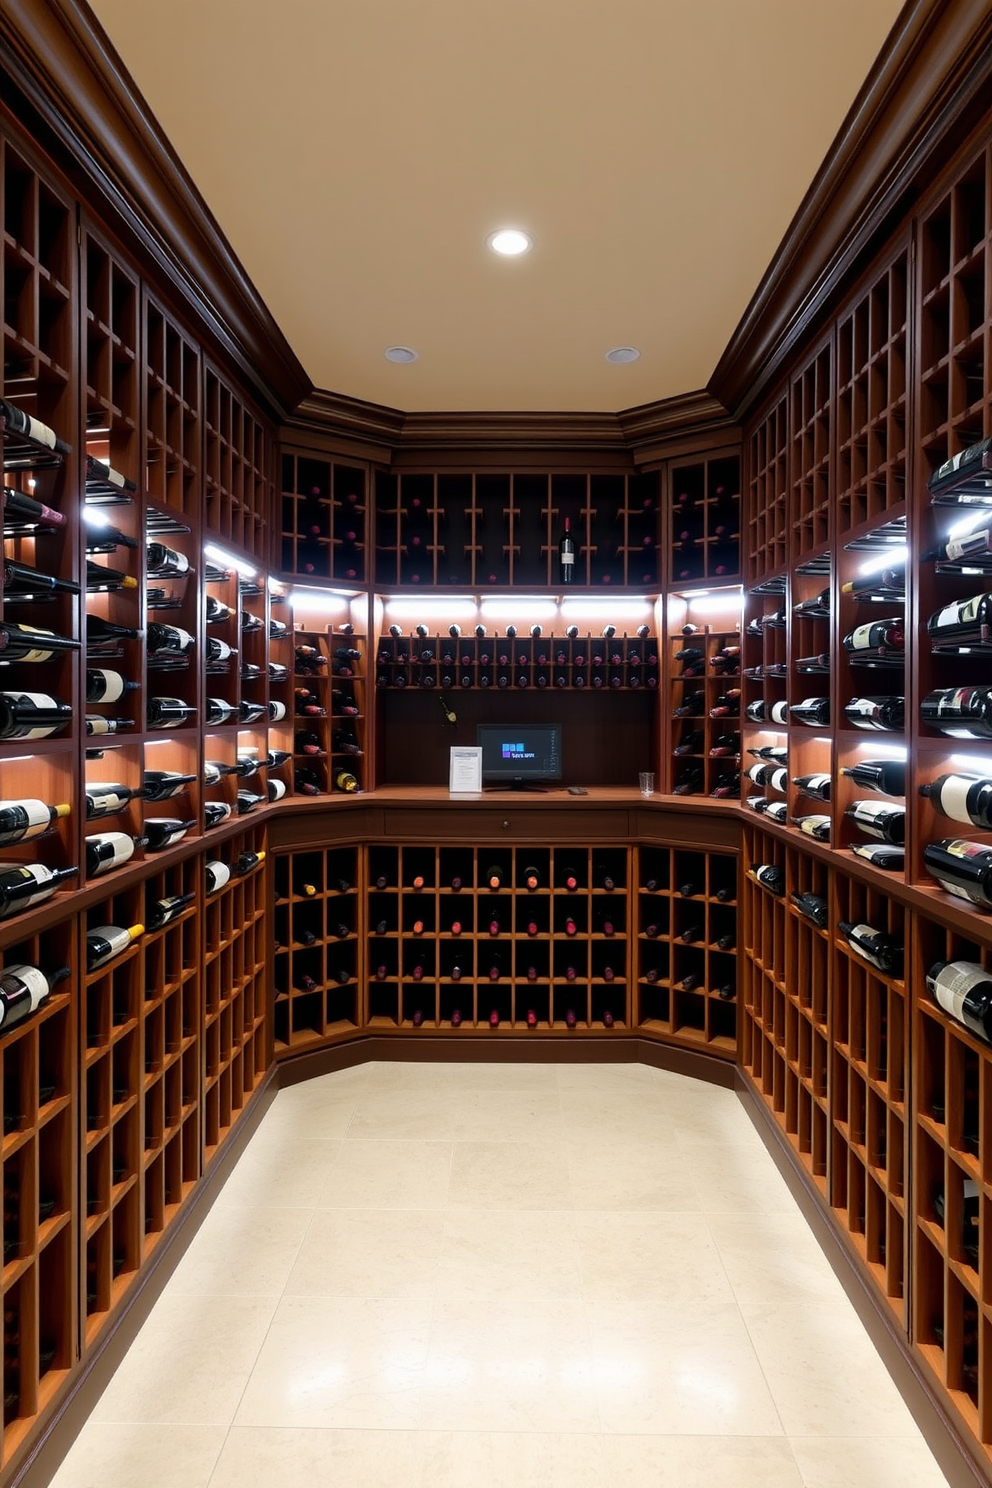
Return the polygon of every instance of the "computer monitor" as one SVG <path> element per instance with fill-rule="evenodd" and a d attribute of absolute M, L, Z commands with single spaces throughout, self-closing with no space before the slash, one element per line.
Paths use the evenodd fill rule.
<path fill-rule="evenodd" d="M 561 725 L 490 725 L 477 726 L 477 743 L 482 749 L 482 780 L 495 788 L 511 790 L 542 790 L 546 783 L 559 781 L 562 777 L 561 756 Z"/>

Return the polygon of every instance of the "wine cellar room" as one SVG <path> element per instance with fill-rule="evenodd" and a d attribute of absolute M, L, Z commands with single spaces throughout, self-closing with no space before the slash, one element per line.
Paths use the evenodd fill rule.
<path fill-rule="evenodd" d="M 644 1485 L 751 1480 L 775 1488 L 989 1488 L 992 1470 L 992 14 L 981 0 L 556 4 L 289 4 L 276 20 L 254 0 L 213 0 L 7 0 L 0 13 L 3 564 L 0 612 L 0 1098 L 2 1102 L 4 1375 L 0 1488 L 226 1488 L 262 1471 L 274 1482 Z"/>

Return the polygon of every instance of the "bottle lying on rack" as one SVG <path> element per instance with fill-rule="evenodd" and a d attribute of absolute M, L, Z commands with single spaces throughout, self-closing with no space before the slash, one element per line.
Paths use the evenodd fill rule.
<path fill-rule="evenodd" d="M 123 571 L 102 565 L 87 558 L 86 567 L 86 588 L 89 595 L 137 589 L 139 580 Z"/>
<path fill-rule="evenodd" d="M 886 933 L 866 924 L 841 921 L 837 921 L 837 929 L 856 953 L 885 974 L 897 978 L 902 975 L 904 949 L 902 944 Z"/>
<path fill-rule="evenodd" d="M 15 800 L 0 801 L 0 846 L 7 846 L 35 839 L 49 832 L 57 820 L 68 817 L 71 809 L 68 804 L 49 805 L 41 800 L 32 797 Z"/>
<path fill-rule="evenodd" d="M 223 699 L 209 696 L 206 700 L 206 721 L 209 726 L 220 726 L 234 722 L 237 711 L 237 707 Z"/>
<path fill-rule="evenodd" d="M 944 962 L 940 960 L 931 966 L 926 974 L 927 989 L 941 1008 L 976 1035 L 992 1044 L 992 974 L 979 964 L 965 961 Z"/>
<path fill-rule="evenodd" d="M 147 650 L 153 654 L 165 653 L 180 655 L 185 655 L 190 652 L 194 644 L 194 636 L 182 627 L 166 623 L 152 622 L 147 627 Z"/>
<path fill-rule="evenodd" d="M 905 697 L 884 695 L 859 697 L 852 699 L 845 705 L 844 714 L 848 723 L 857 728 L 868 731 L 903 732 L 905 725 Z"/>
<path fill-rule="evenodd" d="M 919 785 L 919 794 L 931 800 L 938 811 L 955 820 L 975 825 L 987 831 L 992 831 L 992 778 L 957 774 L 946 774 L 931 783 Z"/>
<path fill-rule="evenodd" d="M 357 777 L 351 772 L 347 770 L 339 770 L 334 777 L 334 782 L 336 789 L 349 794 L 359 792 L 361 788 Z"/>
<path fill-rule="evenodd" d="M 673 794 L 684 795 L 695 794 L 702 791 L 704 783 L 703 771 L 698 768 L 692 768 L 681 773 L 673 788 Z"/>
<path fill-rule="evenodd" d="M 788 772 L 786 768 L 770 762 L 762 762 L 751 766 L 745 772 L 746 776 L 755 784 L 761 786 L 767 786 L 784 793 L 788 784 Z"/>
<path fill-rule="evenodd" d="M 805 699 L 800 703 L 790 706 L 788 711 L 792 718 L 808 726 L 815 727 L 828 725 L 830 718 L 830 700 L 826 697 L 814 697 Z"/>
<path fill-rule="evenodd" d="M 832 776 L 821 772 L 792 778 L 793 782 L 803 796 L 827 802 L 831 799 Z"/>
<path fill-rule="evenodd" d="M 142 793 L 148 800 L 159 801 L 172 798 L 179 794 L 186 785 L 194 782 L 197 777 L 192 774 L 184 774 L 176 771 L 150 770 L 146 769 L 143 773 Z"/>
<path fill-rule="evenodd" d="M 830 591 L 829 587 L 821 591 L 817 596 L 799 603 L 793 606 L 793 613 L 795 617 L 811 619 L 829 619 L 831 614 L 830 599 Z"/>
<path fill-rule="evenodd" d="M 145 928 L 143 924 L 136 924 L 126 928 L 112 925 L 102 925 L 86 931 L 87 969 L 92 972 L 126 951 L 144 932 Z"/>
<path fill-rule="evenodd" d="M 123 675 L 115 670 L 99 668 L 86 670 L 86 702 L 94 704 L 110 703 L 118 701 L 125 693 L 137 690 L 139 683 L 125 679 Z"/>
<path fill-rule="evenodd" d="M 860 761 L 852 766 L 842 768 L 841 773 L 861 786 L 891 797 L 904 797 L 906 792 L 906 764 L 905 760 L 884 759 Z"/>
<path fill-rule="evenodd" d="M 204 815 L 205 825 L 207 829 L 214 827 L 231 818 L 233 814 L 233 806 L 228 802 L 205 801 L 204 806 Z"/>
<path fill-rule="evenodd" d="M 741 696 L 740 689 L 729 689 L 727 692 L 718 696 L 714 705 L 709 711 L 709 715 L 712 719 L 738 715 L 740 708 L 740 700 Z"/>
<path fill-rule="evenodd" d="M 882 802 L 858 799 L 846 810 L 845 815 L 864 833 L 878 840 L 899 846 L 903 846 L 905 839 L 905 809 Z"/>
<path fill-rule="evenodd" d="M 740 794 L 740 776 L 739 772 L 720 774 L 716 779 L 709 793 L 712 798 L 725 799 L 738 799 Z"/>
<path fill-rule="evenodd" d="M 992 439 L 984 439 L 949 458 L 928 479 L 928 489 L 935 504 L 992 504 L 992 453 Z"/>
<path fill-rule="evenodd" d="M 824 898 L 811 893 L 792 893 L 790 897 L 791 901 L 805 918 L 818 927 L 823 929 L 827 928 L 829 921 L 829 914 L 827 902 Z"/>
<path fill-rule="evenodd" d="M 747 753 L 757 759 L 785 764 L 788 758 L 788 746 L 767 745 L 749 748 Z"/>
<path fill-rule="evenodd" d="M 41 863 L 24 864 L 0 863 L 0 919 L 8 918 L 49 898 L 62 883 L 78 874 L 78 868 L 53 869 Z"/>
<path fill-rule="evenodd" d="M 795 663 L 796 671 L 801 674 L 808 675 L 825 675 L 830 673 L 830 657 L 828 653 L 819 653 L 808 656 L 797 658 Z"/>
<path fill-rule="evenodd" d="M 858 602 L 889 602 L 905 597 L 905 567 L 895 566 L 890 569 L 883 569 L 844 583 L 841 589 L 842 594 L 851 596 Z"/>
<path fill-rule="evenodd" d="M 103 617 L 86 613 L 86 629 L 87 646 L 92 647 L 116 646 L 123 641 L 139 639 L 143 634 L 142 629 L 129 627 L 105 620 Z"/>
<path fill-rule="evenodd" d="M 850 849 L 854 854 L 880 868 L 891 871 L 895 871 L 904 868 L 905 852 L 903 848 L 887 844 L 877 843 L 854 843 Z"/>
<path fill-rule="evenodd" d="M 820 841 L 830 842 L 831 820 L 830 815 L 817 814 L 793 816 L 792 821 L 802 831 Z"/>
<path fill-rule="evenodd" d="M 677 718 L 684 717 L 694 717 L 703 715 L 705 704 L 705 694 L 701 691 L 682 696 L 683 700 L 673 711 L 673 717 Z"/>
<path fill-rule="evenodd" d="M 992 645 L 992 593 L 985 592 L 961 601 L 957 601 L 934 613 L 927 622 L 927 628 L 934 651 L 950 650 L 955 652 L 962 647 L 980 648 Z"/>
<path fill-rule="evenodd" d="M 760 814 L 766 813 L 769 804 L 764 795 L 759 795 L 753 794 L 745 797 L 745 805 L 749 808 Z"/>
<path fill-rule="evenodd" d="M 965 899 L 983 908 L 992 908 L 992 849 L 980 842 L 957 839 L 943 839 L 927 844 L 924 849 L 924 866 L 946 891 L 956 897 Z"/>
<path fill-rule="evenodd" d="M 80 642 L 37 627 L 3 621 L 0 625 L 0 662 L 5 664 L 20 663 L 39 663 L 53 660 L 59 654 L 80 649 Z"/>
<path fill-rule="evenodd" d="M 87 782 L 84 797 L 86 820 L 92 820 L 116 815 L 125 810 L 130 801 L 143 798 L 147 793 L 141 788 L 131 788 L 121 783 Z"/>
<path fill-rule="evenodd" d="M 905 655 L 905 624 L 901 615 L 875 621 L 856 627 L 844 637 L 842 643 L 853 664 L 871 659 L 903 660 Z"/>
<path fill-rule="evenodd" d="M 675 756 L 689 755 L 701 753 L 704 745 L 704 734 L 698 730 L 693 730 L 683 736 L 679 743 L 672 751 Z"/>
<path fill-rule="evenodd" d="M 183 894 L 171 895 L 163 898 L 149 899 L 146 905 L 146 923 L 149 931 L 155 931 L 172 922 L 191 904 L 195 902 L 196 896 L 195 891 Z"/>
<path fill-rule="evenodd" d="M 147 847 L 151 851 L 160 851 L 182 840 L 188 830 L 196 825 L 195 819 L 183 819 L 168 817 L 146 817 L 143 824 Z"/>
<path fill-rule="evenodd" d="M 177 550 L 159 541 L 152 541 L 146 545 L 146 572 L 149 577 L 177 577 L 187 575 L 190 571 L 190 564 L 188 558 Z"/>
<path fill-rule="evenodd" d="M 26 564 L 7 558 L 3 564 L 4 604 L 48 602 L 53 599 L 56 593 L 80 594 L 80 586 L 73 581 L 56 577 L 40 571 Z"/>
<path fill-rule="evenodd" d="M 205 863 L 206 893 L 209 895 L 217 892 L 227 884 L 231 878 L 245 876 L 256 868 L 265 860 L 266 854 L 264 850 L 257 852 L 243 851 L 231 865 L 215 860 Z"/>
<path fill-rule="evenodd" d="M 58 983 L 70 976 L 70 967 L 63 966 L 48 972 L 29 964 L 18 963 L 7 967 L 0 976 L 0 1032 L 6 1032 L 37 1012 L 48 999 Z"/>
<path fill-rule="evenodd" d="M 63 457 L 72 454 L 71 446 L 60 439 L 50 427 L 5 399 L 0 399 L 0 413 L 6 424 L 4 443 L 5 460 L 10 468 L 11 451 L 17 448 L 17 440 L 12 436 L 20 436 L 29 440 L 34 444 Z"/>
<path fill-rule="evenodd" d="M 963 738 L 992 738 L 992 686 L 972 686 L 967 687 L 940 689 L 931 692 L 921 701 L 921 719 L 930 727 L 948 736 Z"/>
<path fill-rule="evenodd" d="M 287 793 L 287 786 L 285 782 L 281 780 L 273 778 L 268 780 L 266 788 L 269 802 L 274 802 L 283 799 Z"/>
<path fill-rule="evenodd" d="M 934 561 L 940 563 L 967 565 L 968 560 L 992 559 L 992 526 L 987 526 L 981 529 L 954 536 L 928 550 L 921 555 L 922 561 Z"/>
<path fill-rule="evenodd" d="M 784 895 L 785 889 L 785 875 L 782 867 L 772 864 L 756 864 L 749 869 L 749 876 L 769 891 L 778 896 Z"/>
<path fill-rule="evenodd" d="M 768 721 L 778 724 L 787 724 L 789 720 L 789 706 L 783 699 L 772 703 L 769 707 L 762 698 L 748 704 L 744 713 L 750 722 L 761 723 Z"/>
<path fill-rule="evenodd" d="M 35 740 L 45 738 L 62 731 L 72 723 L 73 711 L 69 704 L 51 695 L 40 693 L 6 691 L 0 693 L 0 739 L 16 739 Z"/>
<path fill-rule="evenodd" d="M 710 757 L 731 757 L 740 754 L 740 735 L 736 733 L 719 735 L 708 752 Z"/>
<path fill-rule="evenodd" d="M 136 847 L 148 846 L 148 838 L 144 836 L 137 836 L 118 831 L 112 831 L 86 836 L 85 841 L 86 876 L 91 877 L 111 871 L 129 861 L 133 857 Z"/>
<path fill-rule="evenodd" d="M 147 722 L 149 729 L 172 728 L 181 726 L 197 714 L 195 706 L 187 704 L 179 697 L 149 697 L 147 705 Z"/>
<path fill-rule="evenodd" d="M 769 819 L 784 825 L 788 820 L 788 808 L 787 801 L 767 801 L 765 806 L 764 813 Z"/>

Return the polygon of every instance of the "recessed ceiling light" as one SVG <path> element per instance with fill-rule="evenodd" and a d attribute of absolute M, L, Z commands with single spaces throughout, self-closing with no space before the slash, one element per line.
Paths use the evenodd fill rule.
<path fill-rule="evenodd" d="M 605 359 L 612 364 L 625 364 L 637 360 L 640 356 L 640 352 L 637 348 L 630 346 L 620 346 L 610 349 L 605 355 Z"/>
<path fill-rule="evenodd" d="M 418 360 L 419 354 L 411 348 L 404 346 L 392 346 L 385 348 L 384 357 L 391 362 L 399 364 L 408 364 Z"/>
<path fill-rule="evenodd" d="M 502 256 L 518 256 L 529 251 L 533 245 L 533 241 L 529 234 L 517 229 L 504 229 L 492 233 L 487 239 L 487 243 L 491 250 Z"/>

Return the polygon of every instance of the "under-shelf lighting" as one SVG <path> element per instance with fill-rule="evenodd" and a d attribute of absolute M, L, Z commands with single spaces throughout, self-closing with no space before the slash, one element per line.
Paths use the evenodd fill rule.
<path fill-rule="evenodd" d="M 899 567 L 907 561 L 909 554 L 908 546 L 904 544 L 894 544 L 864 563 L 859 570 L 859 575 L 867 575 L 891 567 Z"/>
<path fill-rule="evenodd" d="M 992 774 L 992 760 L 986 760 L 972 755 L 954 754 L 949 757 L 949 763 L 959 765 L 972 770 L 981 770 L 987 774 Z"/>
<path fill-rule="evenodd" d="M 399 618 L 453 618 L 475 615 L 477 608 L 475 601 L 464 597 L 421 599 L 403 598 L 392 600 L 386 600 L 385 608 L 389 615 Z"/>
<path fill-rule="evenodd" d="M 110 525 L 110 520 L 107 514 L 99 507 L 83 504 L 83 517 L 87 526 L 99 529 L 104 528 Z"/>
<path fill-rule="evenodd" d="M 214 544 L 209 543 L 204 546 L 204 555 L 226 568 L 232 568 L 246 578 L 257 578 L 258 568 L 249 564 L 244 560 L 236 557 Z"/>
<path fill-rule="evenodd" d="M 866 739 L 861 746 L 869 753 L 871 757 L 904 761 L 908 759 L 908 750 L 906 746 L 889 745 L 869 743 Z"/>
<path fill-rule="evenodd" d="M 949 527 L 947 537 L 958 537 L 969 533 L 979 528 L 984 524 L 992 524 L 992 506 L 983 506 L 976 510 L 972 510 Z"/>
<path fill-rule="evenodd" d="M 483 600 L 480 606 L 481 613 L 487 618 L 495 620 L 504 619 L 514 620 L 519 618 L 534 619 L 550 618 L 557 614 L 558 607 L 554 600 L 543 597 L 528 597 L 524 596 L 519 598 Z"/>
<path fill-rule="evenodd" d="M 644 618 L 652 612 L 652 603 L 645 598 L 637 599 L 602 599 L 587 597 L 563 600 L 560 607 L 562 617 L 566 619 L 615 620 Z"/>
<path fill-rule="evenodd" d="M 717 613 L 740 612 L 742 599 L 739 593 L 726 594 L 728 593 L 716 594 L 711 593 L 707 597 L 703 597 L 692 600 L 689 607 L 693 612 L 706 614 Z"/>
<path fill-rule="evenodd" d="M 320 588 L 294 587 L 289 593 L 289 600 L 295 610 L 301 609 L 331 611 L 339 611 L 348 608 L 349 599 L 335 591 Z"/>

